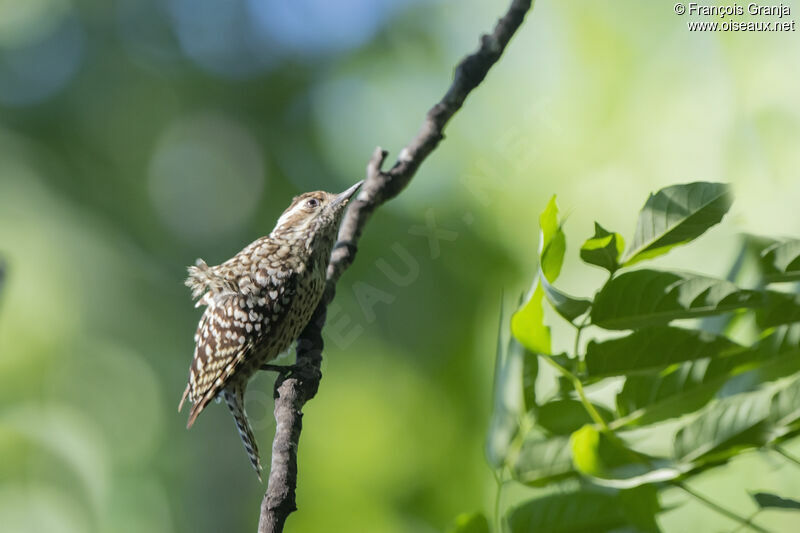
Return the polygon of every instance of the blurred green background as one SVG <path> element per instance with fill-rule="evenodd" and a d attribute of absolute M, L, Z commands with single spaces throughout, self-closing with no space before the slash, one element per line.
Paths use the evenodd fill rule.
<path fill-rule="evenodd" d="M 507 0 L 297 0 L 29 0 L 0 2 L 0 251 L 7 278 L 0 298 L 0 530 L 12 532 L 254 531 L 262 490 L 248 464 L 230 415 L 222 405 L 209 408 L 190 432 L 176 407 L 186 381 L 198 312 L 184 287 L 185 267 L 199 257 L 216 265 L 268 230 L 294 194 L 311 189 L 338 191 L 359 178 L 376 144 L 396 155 L 449 84 L 452 68 L 507 7 Z M 460 511 L 491 510 L 496 485 L 483 459 L 500 294 L 512 305 L 534 274 L 536 253 L 537 215 L 554 192 L 568 217 L 568 255 L 561 286 L 573 295 L 590 293 L 604 275 L 570 260 L 596 220 L 629 237 L 647 193 L 668 184 L 698 180 L 733 182 L 737 196 L 733 214 L 704 238 L 705 247 L 688 247 L 659 262 L 723 275 L 737 250 L 737 232 L 797 236 L 800 226 L 800 40 L 797 33 L 690 33 L 669 2 L 540 0 L 503 58 L 448 128 L 448 136 L 404 194 L 380 210 L 367 228 L 356 263 L 342 280 L 326 332 L 328 341 L 319 396 L 304 409 L 297 512 L 288 521 L 290 531 L 439 531 Z M 750 506 L 746 489 L 769 489 L 787 496 L 800 497 L 800 476 L 783 465 L 751 453 L 697 484 L 734 508 Z M 272 436 L 272 376 L 263 375 L 250 384 L 247 405 L 267 464 Z M 716 531 L 731 524 L 695 503 L 661 516 L 661 524 L 669 531 Z"/>

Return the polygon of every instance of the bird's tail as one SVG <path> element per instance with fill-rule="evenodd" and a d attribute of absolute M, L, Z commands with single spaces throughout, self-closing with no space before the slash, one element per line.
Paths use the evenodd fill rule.
<path fill-rule="evenodd" d="M 244 407 L 244 392 L 243 387 L 236 387 L 232 389 L 228 388 L 224 389 L 223 396 L 233 416 L 238 431 L 241 438 L 250 461 L 257 474 L 259 481 L 262 481 L 261 472 L 262 471 L 257 444 L 248 420 Z"/>

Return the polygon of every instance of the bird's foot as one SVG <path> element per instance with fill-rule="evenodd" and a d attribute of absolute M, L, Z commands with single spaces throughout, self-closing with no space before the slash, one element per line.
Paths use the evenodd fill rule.
<path fill-rule="evenodd" d="M 276 400 L 279 396 L 279 388 L 287 378 L 288 379 L 301 372 L 300 366 L 295 364 L 291 365 L 282 365 L 264 364 L 259 368 L 262 370 L 269 371 L 273 371 L 278 374 L 274 384 L 273 397 Z"/>
<path fill-rule="evenodd" d="M 279 376 L 287 377 L 296 372 L 300 371 L 300 366 L 295 364 L 291 365 L 282 365 L 264 364 L 260 366 L 261 370 L 277 372 Z"/>

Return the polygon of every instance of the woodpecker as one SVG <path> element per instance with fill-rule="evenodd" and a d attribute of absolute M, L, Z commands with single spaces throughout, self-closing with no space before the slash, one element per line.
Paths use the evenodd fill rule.
<path fill-rule="evenodd" d="M 216 266 L 209 266 L 200 259 L 188 268 L 189 276 L 186 282 L 197 302 L 196 307 L 206 306 L 194 337 L 195 348 L 187 385 L 178 408 L 179 412 L 186 400 L 192 403 L 187 425 L 188 430 L 211 400 L 219 396 L 224 399 L 230 410 L 252 466 L 261 481 L 261 468 L 257 445 L 244 408 L 245 389 L 250 378 L 267 363 L 289 348 L 309 321 L 324 292 L 328 262 L 347 203 L 360 186 L 359 182 L 338 195 L 320 191 L 305 193 L 296 197 L 280 217 L 269 235 L 256 240 L 226 262 Z"/>

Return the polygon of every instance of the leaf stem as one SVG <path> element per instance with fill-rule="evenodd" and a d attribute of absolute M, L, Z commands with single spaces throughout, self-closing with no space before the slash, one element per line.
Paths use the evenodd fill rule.
<path fill-rule="evenodd" d="M 580 398 L 581 402 L 591 417 L 604 431 L 608 432 L 609 428 L 606 422 L 590 401 L 586 395 L 582 384 L 577 377 L 573 376 L 573 385 Z"/>
<path fill-rule="evenodd" d="M 582 360 L 579 355 L 580 341 L 582 332 L 586 324 L 582 324 L 576 327 L 575 342 L 574 340 L 573 352 L 576 359 Z"/>
<path fill-rule="evenodd" d="M 607 423 L 589 400 L 586 394 L 580 379 L 567 369 L 562 366 L 550 357 L 546 355 L 542 358 L 572 382 L 574 388 L 577 393 L 582 404 L 593 421 L 605 431 L 608 432 L 609 428 Z"/>
<path fill-rule="evenodd" d="M 502 478 L 503 471 L 498 475 L 497 470 L 493 471 L 493 472 L 496 483 L 496 491 L 494 505 L 494 515 L 495 531 L 498 533 L 502 533 L 502 527 L 500 515 L 500 509 L 502 492 L 504 484 Z"/>
<path fill-rule="evenodd" d="M 753 517 L 746 518 L 720 505 L 704 496 L 680 481 L 673 481 L 672 484 L 706 505 L 708 507 L 741 524 L 741 526 L 749 528 L 760 533 L 769 533 L 769 531 L 751 522 Z"/>
<path fill-rule="evenodd" d="M 741 524 L 734 529 L 731 533 L 736 533 L 742 530 L 743 528 L 751 526 L 752 522 L 762 509 L 756 509 L 752 514 L 747 517 L 747 522 L 749 522 L 745 524 Z"/>

